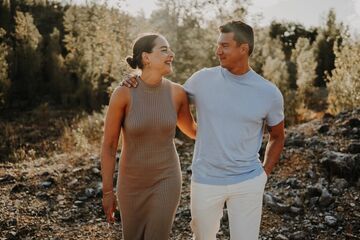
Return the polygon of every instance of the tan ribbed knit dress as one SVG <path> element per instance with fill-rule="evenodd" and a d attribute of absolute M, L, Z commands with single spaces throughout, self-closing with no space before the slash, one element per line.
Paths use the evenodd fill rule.
<path fill-rule="evenodd" d="M 137 88 L 131 88 L 131 99 L 130 108 L 122 126 L 122 148 L 117 187 L 117 196 L 119 201 L 124 240 L 169 240 L 169 235 L 180 197 L 181 185 L 181 174 L 179 161 L 173 140 L 175 135 L 177 115 L 171 96 L 171 83 L 165 79 L 157 86 L 149 86 L 139 79 L 139 84 Z"/>

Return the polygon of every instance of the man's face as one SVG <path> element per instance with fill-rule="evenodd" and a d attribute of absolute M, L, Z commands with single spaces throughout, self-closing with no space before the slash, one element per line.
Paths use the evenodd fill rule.
<path fill-rule="evenodd" d="M 232 69 L 237 66 L 238 66 L 240 61 L 241 62 L 248 55 L 247 51 L 248 45 L 246 44 L 237 44 L 237 43 L 234 39 L 234 34 L 235 33 L 232 32 L 228 33 L 221 33 L 218 39 L 217 44 L 216 55 L 218 56 L 220 63 L 221 66 L 228 69 Z"/>

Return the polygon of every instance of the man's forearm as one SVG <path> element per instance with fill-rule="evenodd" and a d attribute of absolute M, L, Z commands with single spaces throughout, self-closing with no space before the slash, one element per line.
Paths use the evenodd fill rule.
<path fill-rule="evenodd" d="M 269 141 L 266 147 L 265 155 L 263 164 L 265 172 L 269 175 L 277 163 L 279 159 L 284 146 L 284 137 L 272 138 L 270 137 Z"/>

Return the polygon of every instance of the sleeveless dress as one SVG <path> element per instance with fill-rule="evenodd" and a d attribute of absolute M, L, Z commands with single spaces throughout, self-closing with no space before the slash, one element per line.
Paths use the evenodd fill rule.
<path fill-rule="evenodd" d="M 164 79 L 156 86 L 149 86 L 138 78 L 138 88 L 131 88 L 131 101 L 129 111 L 122 124 L 122 147 L 117 184 L 117 195 L 120 208 L 123 231 L 123 239 L 128 240 L 169 240 L 169 235 L 180 198 L 181 184 L 181 173 L 178 155 L 174 143 L 177 115 L 171 96 L 171 84 L 169 80 Z"/>

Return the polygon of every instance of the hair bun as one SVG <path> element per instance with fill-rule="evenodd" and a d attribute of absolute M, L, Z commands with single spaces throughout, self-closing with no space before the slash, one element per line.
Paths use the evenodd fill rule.
<path fill-rule="evenodd" d="M 131 68 L 136 69 L 137 68 L 137 64 L 134 60 L 132 56 L 131 58 L 130 56 L 126 58 L 127 63 L 129 64 Z"/>

